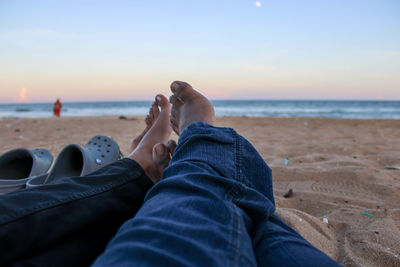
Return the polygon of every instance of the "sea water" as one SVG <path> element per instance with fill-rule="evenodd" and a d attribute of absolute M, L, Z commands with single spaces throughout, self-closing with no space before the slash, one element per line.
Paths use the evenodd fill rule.
<path fill-rule="evenodd" d="M 213 103 L 217 116 L 238 116 L 261 117 L 265 116 L 278 117 L 310 117 L 333 118 L 359 118 L 363 119 L 374 118 L 381 118 L 400 119 L 400 101 L 343 101 L 321 100 L 295 100 L 291 101 L 283 100 L 216 100 L 211 102 Z M 127 116 L 138 116 L 147 114 L 151 103 L 150 101 L 126 101 L 124 102 L 64 102 L 61 114 L 63 116 L 98 116 L 111 115 L 118 116 L 122 115 Z M 30 104 L 0 104 L 0 117 L 48 117 L 52 116 L 53 103 L 32 103 Z"/>

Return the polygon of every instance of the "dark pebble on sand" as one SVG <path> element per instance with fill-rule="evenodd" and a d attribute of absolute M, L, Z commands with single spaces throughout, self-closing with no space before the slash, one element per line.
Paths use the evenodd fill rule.
<path fill-rule="evenodd" d="M 134 117 L 132 118 L 128 118 L 125 116 L 119 116 L 119 119 L 122 120 L 136 120 L 138 119 Z"/>
<path fill-rule="evenodd" d="M 20 132 L 20 129 L 16 129 L 13 131 L 17 132 Z"/>
<path fill-rule="evenodd" d="M 291 197 L 293 194 L 293 190 L 291 189 L 289 189 L 287 193 L 284 194 L 284 197 L 287 198 Z"/>

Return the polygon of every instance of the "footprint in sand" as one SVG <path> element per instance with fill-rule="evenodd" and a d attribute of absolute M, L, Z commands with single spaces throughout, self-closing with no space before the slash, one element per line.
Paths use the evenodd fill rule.
<path fill-rule="evenodd" d="M 328 180 L 324 181 L 304 181 L 286 182 L 282 182 L 276 181 L 274 185 L 275 190 L 282 191 L 286 191 L 289 189 L 293 189 L 296 194 L 296 192 L 309 193 L 319 193 L 325 195 L 336 197 L 342 197 L 360 200 L 369 201 L 374 201 L 379 200 L 377 196 L 374 195 L 373 191 L 370 190 L 367 185 L 362 184 L 353 182 L 347 180 L 343 181 L 333 180 Z"/>

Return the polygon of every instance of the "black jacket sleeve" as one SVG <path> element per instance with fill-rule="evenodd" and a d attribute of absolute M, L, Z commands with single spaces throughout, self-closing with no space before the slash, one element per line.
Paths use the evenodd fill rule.
<path fill-rule="evenodd" d="M 72 177 L 64 179 L 56 184 L 51 184 L 10 193 L 0 196 L 0 265 L 23 264 L 46 266 L 88 266 L 102 251 L 123 222 L 134 216 L 143 203 L 144 198 L 152 183 L 143 170 L 135 161 L 126 158 L 106 166 L 95 172 L 83 177 Z"/>

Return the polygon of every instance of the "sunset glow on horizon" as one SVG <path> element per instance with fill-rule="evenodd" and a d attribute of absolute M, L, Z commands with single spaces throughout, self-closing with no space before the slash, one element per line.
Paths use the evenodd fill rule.
<path fill-rule="evenodd" d="M 27 93 L 27 89 L 26 88 L 22 88 L 19 92 L 18 97 L 14 100 L 17 102 L 21 102 L 23 103 L 28 101 Z"/>
<path fill-rule="evenodd" d="M 52 102 L 59 97 L 63 101 L 150 100 L 158 93 L 170 95 L 169 86 L 173 80 L 185 80 L 212 99 L 331 99 L 400 100 L 400 1 L 340 1 L 330 2 L 313 0 L 305 1 L 195 1 L 92 1 L 15 1 L 0 1 L 0 102 Z"/>

